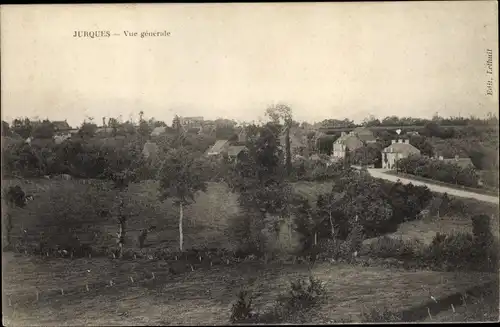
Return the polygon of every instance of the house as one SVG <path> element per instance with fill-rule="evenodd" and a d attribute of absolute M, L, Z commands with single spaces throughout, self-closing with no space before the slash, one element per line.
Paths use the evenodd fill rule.
<path fill-rule="evenodd" d="M 393 169 L 397 168 L 396 164 L 400 159 L 408 157 L 412 155 L 420 155 L 420 150 L 410 144 L 408 139 L 404 140 L 401 139 L 397 140 L 392 140 L 391 145 L 387 147 L 382 150 L 382 168 L 389 169 Z"/>
<path fill-rule="evenodd" d="M 227 140 L 217 140 L 213 146 L 208 150 L 206 154 L 209 156 L 213 156 L 220 155 L 227 151 L 230 145 L 230 142 Z"/>
<path fill-rule="evenodd" d="M 359 148 L 363 146 L 364 144 L 358 137 L 354 132 L 350 132 L 349 134 L 342 132 L 340 137 L 334 142 L 333 147 L 332 155 L 333 159 L 338 160 L 345 158 L 346 152 L 348 150 L 352 152 Z"/>
<path fill-rule="evenodd" d="M 470 167 L 475 168 L 475 167 L 471 159 L 469 158 L 461 158 L 457 155 L 456 154 L 455 158 L 447 159 L 443 159 L 443 157 L 439 157 L 439 160 L 450 164 L 454 164 L 457 165 L 463 169 L 468 168 Z"/>
<path fill-rule="evenodd" d="M 231 161 L 235 161 L 239 160 L 247 153 L 248 149 L 243 145 L 233 145 L 231 141 L 225 140 L 217 140 L 215 143 L 206 153 L 207 156 L 220 156 L 227 155 Z"/>
<path fill-rule="evenodd" d="M 376 141 L 376 139 L 373 133 L 370 129 L 363 127 L 356 127 L 352 132 L 353 134 L 357 136 L 359 140 L 360 140 L 365 144 L 375 143 Z"/>

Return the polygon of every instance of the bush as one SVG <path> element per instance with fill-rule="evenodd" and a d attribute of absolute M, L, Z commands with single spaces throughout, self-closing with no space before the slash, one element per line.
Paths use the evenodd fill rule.
<path fill-rule="evenodd" d="M 469 233 L 458 233 L 449 235 L 445 235 L 437 233 L 433 241 L 423 253 L 425 261 L 434 268 L 439 268 L 449 270 L 478 270 L 495 271 L 497 264 L 497 257 L 493 242 L 488 244 L 476 239 Z"/>
<path fill-rule="evenodd" d="M 300 279 L 294 282 L 290 282 L 290 292 L 288 300 L 289 305 L 295 309 L 299 309 L 307 308 L 314 305 L 318 303 L 318 301 L 324 297 L 325 293 L 325 289 L 323 284 L 320 280 L 310 276 L 308 282 Z"/>
<path fill-rule="evenodd" d="M 231 312 L 230 321 L 234 323 L 246 320 L 252 318 L 254 315 L 254 311 L 252 307 L 252 300 L 251 296 L 248 291 L 240 291 L 238 294 L 238 298 L 235 304 L 232 305 Z"/>
<path fill-rule="evenodd" d="M 373 257 L 384 258 L 391 258 L 410 259 L 418 256 L 419 250 L 422 246 L 416 241 L 405 241 L 400 238 L 393 238 L 386 236 L 384 236 L 379 238 L 375 241 L 364 246 L 361 252 L 366 255 Z"/>
<path fill-rule="evenodd" d="M 433 159 L 417 156 L 411 156 L 399 160 L 397 164 L 398 170 L 402 171 L 408 174 L 411 174 L 444 182 L 471 187 L 478 187 L 479 177 L 474 167 L 469 167 L 463 168 L 455 164 Z"/>
<path fill-rule="evenodd" d="M 300 279 L 290 283 L 290 288 L 289 292 L 278 297 L 273 306 L 270 310 L 261 314 L 250 314 L 251 318 L 246 320 L 246 322 L 250 321 L 253 323 L 264 323 L 271 324 L 293 322 L 306 322 L 304 315 L 313 307 L 325 298 L 326 292 L 322 282 L 311 275 L 307 281 Z M 245 309 L 242 310 L 246 313 Z"/>

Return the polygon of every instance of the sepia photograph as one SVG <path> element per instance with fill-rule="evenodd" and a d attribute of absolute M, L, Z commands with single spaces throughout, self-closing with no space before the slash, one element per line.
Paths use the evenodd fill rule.
<path fill-rule="evenodd" d="M 235 325 L 499 322 L 499 172 L 498 1 L 395 1 L 381 2 L 4 5 L 0 6 L 1 104 L 2 322 L 4 326 L 98 326 Z"/>

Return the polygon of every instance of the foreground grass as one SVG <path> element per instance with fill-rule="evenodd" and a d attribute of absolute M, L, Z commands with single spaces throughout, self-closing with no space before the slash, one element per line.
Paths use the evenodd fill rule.
<path fill-rule="evenodd" d="M 450 309 L 446 311 L 441 312 L 436 315 L 427 318 L 424 322 L 439 322 L 443 323 L 454 322 L 475 322 L 486 321 L 499 322 L 499 303 L 498 290 L 491 289 L 485 292 L 471 296 L 466 297 L 463 304 Z"/>
<path fill-rule="evenodd" d="M 310 267 L 306 265 L 293 265 L 250 263 L 228 266 L 215 266 L 211 268 L 201 268 L 179 275 L 159 274 L 166 271 L 168 262 L 150 262 L 112 261 L 105 258 L 69 260 L 60 259 L 46 260 L 32 257 L 5 255 L 3 259 L 4 296 L 3 311 L 6 325 L 129 325 L 228 324 L 229 310 L 238 290 L 245 286 L 256 296 L 254 303 L 257 310 L 262 311 L 282 293 L 287 291 L 289 281 L 308 276 Z M 353 321 L 360 321 L 362 312 L 369 308 L 390 308 L 395 311 L 425 303 L 431 294 L 438 298 L 492 279 L 491 274 L 475 273 L 449 273 L 425 271 L 412 272 L 396 269 L 371 268 L 343 265 L 333 265 L 324 263 L 311 268 L 312 274 L 326 283 L 327 301 L 312 312 L 309 318 L 311 323 L 326 323 L 349 318 Z M 31 294 L 31 300 L 12 301 L 9 308 L 7 297 L 22 293 Z M 131 283 L 128 278 L 135 273 L 144 275 L 150 281 Z M 40 301 L 35 301 L 35 287 L 39 289 Z M 106 282 L 114 278 L 115 286 L 105 286 Z M 156 279 L 149 278 L 151 272 L 156 272 Z M 60 288 L 66 288 L 64 296 L 59 293 Z M 84 290 L 86 284 L 92 285 L 89 291 Z"/>

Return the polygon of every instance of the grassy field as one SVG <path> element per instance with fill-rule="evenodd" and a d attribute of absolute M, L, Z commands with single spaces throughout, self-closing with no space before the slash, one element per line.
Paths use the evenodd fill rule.
<path fill-rule="evenodd" d="M 227 324 L 230 306 L 235 299 L 236 292 L 246 284 L 255 296 L 254 304 L 257 310 L 261 310 L 273 302 L 277 295 L 287 291 L 289 280 L 308 276 L 310 267 L 303 265 L 294 265 L 247 263 L 231 266 L 220 266 L 200 268 L 182 275 L 160 274 L 167 269 L 161 262 L 141 262 L 115 261 L 104 258 L 68 260 L 60 259 L 45 260 L 33 257 L 6 255 L 3 259 L 4 297 L 3 301 L 4 325 L 130 325 Z M 381 309 L 400 310 L 424 303 L 432 295 L 438 298 L 467 288 L 478 283 L 491 280 L 495 276 L 481 273 L 448 273 L 425 271 L 412 272 L 396 269 L 371 268 L 343 265 L 333 265 L 324 263 L 311 267 L 312 274 L 326 283 L 328 300 L 311 314 L 311 323 L 327 323 L 349 317 L 352 321 L 359 321 L 362 312 L 372 308 Z M 131 283 L 130 276 L 139 271 L 148 273 L 156 271 L 156 278 L 145 275 L 151 280 Z M 115 286 L 106 286 L 110 278 L 114 278 Z M 36 287 L 40 298 L 36 302 Z M 63 296 L 60 292 L 60 288 L 66 289 Z M 86 283 L 90 285 L 89 292 L 85 287 Z M 11 306 L 7 305 L 11 297 Z"/>
<path fill-rule="evenodd" d="M 57 226 L 65 225 L 69 226 L 74 225 L 73 232 L 77 233 L 81 240 L 102 247 L 115 246 L 115 236 L 119 225 L 113 218 L 103 218 L 98 215 L 99 210 L 107 210 L 116 214 L 113 204 L 117 202 L 113 198 L 116 194 L 112 191 L 98 189 L 100 182 L 93 186 L 82 183 L 76 180 L 68 181 L 44 180 L 5 180 L 4 187 L 19 184 L 29 194 L 33 194 L 36 199 L 23 209 L 15 208 L 11 210 L 14 217 L 13 239 L 25 238 L 35 241 L 40 237 L 40 232 L 58 234 Z M 208 246 L 230 248 L 234 245 L 227 238 L 228 226 L 240 211 L 236 194 L 232 193 L 224 184 L 210 183 L 207 192 L 197 194 L 196 202 L 184 209 L 184 248 Z M 126 243 L 128 248 L 137 248 L 137 238 L 141 230 L 153 225 L 157 227 L 156 231 L 148 235 L 147 247 L 151 250 L 158 248 L 178 248 L 178 209 L 169 201 L 162 202 L 158 201 L 157 183 L 150 181 L 132 185 L 125 195 L 126 211 L 131 214 L 127 224 Z M 320 192 L 326 192 L 331 189 L 332 183 L 299 182 L 294 184 L 294 190 L 300 194 L 307 195 L 310 201 L 314 202 Z"/>

